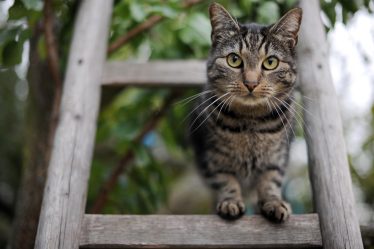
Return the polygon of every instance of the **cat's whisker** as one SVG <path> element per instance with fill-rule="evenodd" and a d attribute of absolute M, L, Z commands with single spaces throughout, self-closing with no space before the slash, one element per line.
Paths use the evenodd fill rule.
<path fill-rule="evenodd" d="M 303 129 L 304 127 L 306 128 L 306 132 L 310 132 L 308 133 L 311 134 L 309 128 L 306 123 L 305 123 L 303 118 L 300 114 L 293 106 L 289 104 L 285 101 L 274 97 L 275 98 L 282 103 L 283 103 L 286 108 L 291 112 L 291 108 L 292 109 L 292 113 L 298 116 L 295 116 L 295 118 L 299 126 Z M 294 101 L 291 97 L 290 99 L 292 101 Z M 296 102 L 292 102 L 294 103 Z"/>
<path fill-rule="evenodd" d="M 265 99 L 268 109 L 268 111 L 271 111 L 271 107 L 269 103 L 269 100 L 267 98 Z"/>
<path fill-rule="evenodd" d="M 181 106 L 185 105 L 190 102 L 199 97 L 209 93 L 213 92 L 213 90 L 206 90 L 206 91 L 198 93 L 194 95 L 188 97 L 173 104 L 174 105 L 183 105 Z"/>
<path fill-rule="evenodd" d="M 274 106 L 275 110 L 280 118 L 281 121 L 283 126 L 286 130 L 286 133 L 288 144 L 290 144 L 290 141 L 288 131 L 286 126 L 284 122 L 282 117 L 278 111 L 278 107 L 280 107 L 275 103 L 269 99 L 269 102 Z M 289 122 L 288 123 L 290 126 Z"/>
<path fill-rule="evenodd" d="M 303 98 L 304 99 L 305 99 L 312 101 L 316 101 L 312 98 L 311 98 L 308 96 L 301 94 L 301 95 Z"/>
<path fill-rule="evenodd" d="M 274 103 L 275 107 L 276 105 L 276 111 L 279 107 L 279 110 L 282 114 L 286 120 L 286 121 L 292 132 L 295 137 L 296 137 L 296 134 L 294 130 L 293 129 L 292 124 L 289 119 L 288 119 L 286 114 L 282 111 L 281 107 L 275 102 Z M 292 113 L 289 109 L 288 110 Z"/>
<path fill-rule="evenodd" d="M 215 111 L 216 110 L 221 106 L 221 108 L 224 104 L 224 102 L 221 102 L 220 104 L 213 109 L 201 123 L 191 132 L 194 132 L 196 130 L 205 123 L 208 119 Z"/>
<path fill-rule="evenodd" d="M 194 120 L 191 124 L 189 128 L 190 129 L 192 128 L 195 123 L 204 112 L 208 110 L 210 106 L 211 106 L 215 103 L 229 94 L 230 93 L 227 93 L 219 97 L 215 100 L 202 110 L 199 114 Z M 200 127 L 203 122 L 204 124 L 204 122 L 210 115 L 210 113 L 198 127 L 193 130 L 195 130 Z M 213 111 L 218 107 L 221 105 L 218 105 Z"/>
<path fill-rule="evenodd" d="M 303 128 L 304 132 L 308 133 L 310 136 L 311 132 L 310 129 L 305 122 L 304 119 L 298 111 L 291 105 L 285 102 L 283 102 L 287 105 L 291 107 L 294 111 L 294 112 L 298 117 L 299 118 L 295 117 L 300 127 Z M 300 104 L 294 99 L 291 96 L 290 100 L 295 104 L 298 106 L 307 113 L 311 115 L 314 119 L 314 115 L 304 107 Z M 300 121 L 301 119 L 301 123 Z"/>
<path fill-rule="evenodd" d="M 297 102 L 294 98 L 290 97 L 290 100 L 298 106 L 303 110 L 309 114 L 314 118 L 316 116 L 308 110 L 301 104 Z M 307 96 L 303 95 L 301 95 L 305 97 Z M 313 101 L 315 100 L 309 99 Z M 278 92 L 281 93 L 282 95 L 282 92 Z"/>
<path fill-rule="evenodd" d="M 220 109 L 217 117 L 216 120 L 218 120 L 221 112 L 226 103 L 228 103 L 233 96 L 229 96 L 225 101 L 224 99 L 223 105 L 222 103 L 221 109 Z"/>
<path fill-rule="evenodd" d="M 313 113 L 312 113 L 303 106 L 300 104 L 295 100 L 291 98 L 291 101 L 297 105 L 303 110 L 313 117 L 314 118 L 315 117 Z"/>
<path fill-rule="evenodd" d="M 200 116 L 211 106 L 216 102 L 221 99 L 228 95 L 229 93 L 229 92 L 221 96 L 214 101 L 203 110 L 195 119 L 190 126 L 189 130 L 190 129 L 191 129 Z M 223 106 L 223 102 L 220 103 L 220 104 L 215 107 L 199 125 L 190 132 L 192 133 L 198 129 L 212 114 L 216 109 L 220 107 L 221 103 Z"/>
<path fill-rule="evenodd" d="M 189 117 L 201 106 L 212 99 L 212 98 L 217 97 L 214 93 L 213 96 L 212 96 L 205 100 L 197 106 L 191 111 L 189 113 L 182 121 L 181 123 L 185 122 L 188 118 Z"/>
<path fill-rule="evenodd" d="M 284 105 L 285 108 L 293 114 L 293 115 L 298 114 L 296 110 L 293 107 L 293 106 L 288 103 L 284 100 L 281 99 L 274 96 L 271 97 L 275 99 L 279 102 Z M 290 99 L 291 101 L 291 98 Z"/>
<path fill-rule="evenodd" d="M 303 131 L 309 135 L 311 134 L 311 132 L 309 128 L 305 122 L 303 118 L 297 110 L 295 110 L 293 106 L 284 101 L 281 100 L 279 100 L 283 102 L 286 108 L 288 109 L 290 108 L 287 108 L 287 104 L 291 109 L 292 107 L 293 113 L 294 114 L 296 114 L 295 118 L 298 124 L 303 130 Z"/>
<path fill-rule="evenodd" d="M 235 98 L 234 94 L 233 97 L 229 104 L 227 108 L 229 111 L 231 109 L 231 105 L 235 99 Z M 225 110 L 226 110 L 226 109 L 225 108 Z"/>
<path fill-rule="evenodd" d="M 273 97 L 277 100 L 282 104 L 283 104 L 286 109 L 293 115 L 297 122 L 300 127 L 304 127 L 302 125 L 303 121 L 302 118 L 298 112 L 294 109 L 292 105 L 289 104 L 285 101 L 274 96 Z M 299 119 L 299 118 L 301 118 L 301 124 Z M 295 136 L 295 132 L 293 132 Z"/>
<path fill-rule="evenodd" d="M 279 106 L 280 105 L 278 105 L 275 103 L 279 108 L 280 112 L 285 116 L 283 117 L 287 120 L 286 121 L 290 128 L 292 132 L 294 137 L 296 137 L 296 134 L 293 128 L 293 125 L 287 116 L 282 110 Z M 288 109 L 291 113 L 293 112 Z M 287 110 L 287 107 L 286 108 Z"/>

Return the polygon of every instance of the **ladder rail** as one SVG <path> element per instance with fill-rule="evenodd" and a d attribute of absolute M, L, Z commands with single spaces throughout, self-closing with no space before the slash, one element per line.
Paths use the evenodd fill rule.
<path fill-rule="evenodd" d="M 273 223 L 258 215 L 247 216 L 235 221 L 226 221 L 215 215 L 85 215 L 81 235 L 81 248 L 201 248 L 228 248 L 232 249 L 237 248 L 322 248 L 322 242 L 317 214 L 306 214 L 304 215 L 293 215 L 286 223 L 280 224 Z"/>
<path fill-rule="evenodd" d="M 333 84 L 329 66 L 328 51 L 325 30 L 321 21 L 319 0 L 300 0 L 300 6 L 304 11 L 297 50 L 298 54 L 298 70 L 304 105 L 304 131 L 308 148 L 310 179 L 312 184 L 314 204 L 320 219 L 321 230 L 324 247 L 330 249 L 358 249 L 363 248 L 359 225 L 356 213 L 351 179 L 349 169 L 338 102 Z"/>
<path fill-rule="evenodd" d="M 96 123 L 99 107 L 103 66 L 106 56 L 107 39 L 109 31 L 112 6 L 112 0 L 85 0 L 81 3 L 75 24 L 65 81 L 60 111 L 60 117 L 55 136 L 51 158 L 49 165 L 35 245 L 35 249 L 70 249 L 79 247 L 79 236 L 86 203 L 87 190 L 96 130 Z"/>

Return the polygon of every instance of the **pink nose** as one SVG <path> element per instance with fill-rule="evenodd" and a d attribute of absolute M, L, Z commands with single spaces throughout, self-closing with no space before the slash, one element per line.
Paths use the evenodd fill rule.
<path fill-rule="evenodd" d="M 250 82 L 246 80 L 243 82 L 246 87 L 249 91 L 249 92 L 253 92 L 254 89 L 258 86 L 258 82 Z"/>
<path fill-rule="evenodd" d="M 259 72 L 256 71 L 258 70 L 247 70 L 245 73 L 243 81 L 244 84 L 250 93 L 252 93 L 254 89 L 258 86 L 259 82 Z"/>

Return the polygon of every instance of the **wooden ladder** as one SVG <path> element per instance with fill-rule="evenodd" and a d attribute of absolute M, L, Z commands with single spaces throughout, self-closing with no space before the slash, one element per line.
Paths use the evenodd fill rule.
<path fill-rule="evenodd" d="M 318 214 L 294 215 L 284 224 L 274 224 L 259 216 L 244 217 L 236 221 L 225 221 L 214 215 L 91 215 L 85 214 L 86 197 L 102 86 L 112 85 L 159 86 L 177 87 L 186 86 L 201 86 L 206 82 L 205 73 L 205 63 L 200 61 L 153 62 L 137 64 L 124 62 L 106 62 L 106 48 L 113 0 L 82 0 L 76 21 L 65 80 L 62 100 L 60 121 L 56 132 L 44 195 L 35 248 L 40 249 L 109 248 L 317 248 L 336 249 L 359 249 L 363 248 L 359 226 L 354 209 L 354 201 L 337 100 L 332 84 L 329 70 L 324 30 L 319 18 L 319 7 L 318 0 L 301 0 L 301 7 L 305 9 L 298 48 L 300 77 L 302 94 L 314 101 L 306 101 L 305 106 L 309 111 L 304 114 L 308 129 L 307 139 L 310 173 L 314 196 L 314 204 Z"/>

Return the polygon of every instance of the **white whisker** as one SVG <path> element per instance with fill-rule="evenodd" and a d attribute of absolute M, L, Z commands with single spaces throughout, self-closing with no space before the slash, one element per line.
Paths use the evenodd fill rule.
<path fill-rule="evenodd" d="M 286 127 L 285 123 L 284 123 L 282 118 L 279 112 L 278 111 L 276 103 L 272 102 L 270 98 L 269 100 L 270 104 L 272 104 L 274 106 L 277 113 L 280 118 L 281 121 L 284 128 L 287 128 Z M 289 133 L 288 135 L 288 130 L 286 129 L 286 133 L 288 144 L 290 144 Z M 290 126 L 289 122 L 288 123 Z"/>
<path fill-rule="evenodd" d="M 189 128 L 190 129 L 191 129 L 200 116 L 211 106 L 216 102 L 223 98 L 229 94 L 229 92 L 221 96 L 215 100 L 202 110 L 201 112 L 194 120 L 191 124 Z M 215 107 L 211 113 L 202 121 L 198 127 L 197 127 L 192 131 L 190 132 L 192 133 L 200 127 L 211 115 L 222 103 L 221 103 L 216 107 Z"/>
<path fill-rule="evenodd" d="M 213 92 L 213 90 L 206 90 L 208 91 L 201 92 L 194 95 L 188 97 L 173 104 L 173 105 L 177 105 L 181 104 L 182 106 L 185 105 L 190 102 L 199 97 L 209 93 Z"/>
<path fill-rule="evenodd" d="M 299 106 L 303 110 L 309 114 L 314 118 L 314 114 L 313 114 L 308 110 L 300 104 L 295 100 L 291 98 L 290 98 L 292 102 Z"/>
<path fill-rule="evenodd" d="M 218 120 L 221 112 L 226 103 L 227 103 L 231 100 L 230 99 L 234 97 L 233 95 L 231 96 L 229 96 L 223 103 L 220 109 L 217 117 L 216 120 Z M 227 105 L 226 106 L 227 108 Z"/>
<path fill-rule="evenodd" d="M 305 128 L 307 130 L 305 131 L 309 133 L 310 136 L 311 132 L 309 128 L 305 122 L 304 119 L 298 111 L 297 113 L 297 109 L 296 111 L 293 106 L 289 104 L 284 101 L 283 100 L 284 104 L 285 104 L 289 106 L 294 112 L 298 117 L 299 118 L 295 117 L 296 119 L 296 120 L 301 128 Z M 294 99 L 290 98 L 290 99 L 293 103 L 298 104 Z M 303 110 L 308 111 L 300 105 L 299 105 Z M 301 124 L 300 122 L 301 119 Z"/>
<path fill-rule="evenodd" d="M 301 123 L 300 125 L 300 121 L 295 115 L 295 114 L 299 116 L 299 113 L 294 109 L 292 105 L 289 104 L 285 101 L 278 98 L 274 96 L 273 97 L 277 100 L 282 104 L 283 104 L 286 109 L 293 114 L 298 124 L 302 127 L 303 127 Z M 295 137 L 296 137 L 296 135 L 292 127 L 292 126 L 291 124 L 291 128 Z M 290 123 L 287 117 L 286 118 L 288 123 Z M 285 113 L 284 115 L 286 116 Z"/>
<path fill-rule="evenodd" d="M 186 121 L 188 117 L 194 113 L 199 107 L 211 99 L 218 96 L 215 95 L 214 93 L 214 95 L 205 100 L 197 106 L 191 111 L 189 113 L 182 121 L 182 123 Z"/>

